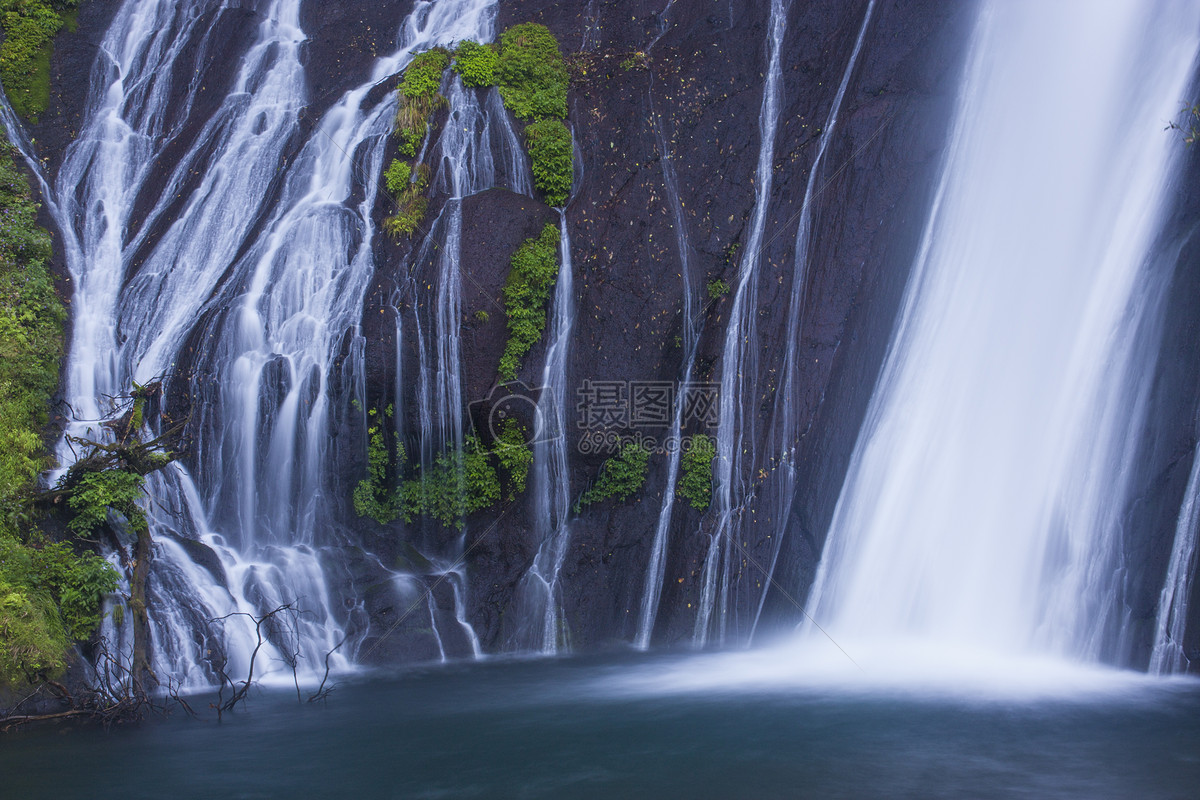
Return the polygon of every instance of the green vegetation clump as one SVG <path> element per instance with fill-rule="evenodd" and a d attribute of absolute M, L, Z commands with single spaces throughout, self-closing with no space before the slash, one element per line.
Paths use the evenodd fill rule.
<path fill-rule="evenodd" d="M 716 300 L 727 295 L 730 291 L 731 287 L 724 281 L 719 279 L 715 279 L 707 283 L 707 290 L 710 300 Z"/>
<path fill-rule="evenodd" d="M 499 54 L 494 46 L 481 44 L 470 40 L 463 40 L 454 52 L 454 60 L 452 68 L 460 77 L 464 86 L 471 87 L 489 87 L 496 84 L 496 69 L 499 59 Z"/>
<path fill-rule="evenodd" d="M 53 288 L 53 283 L 45 264 L 51 253 L 50 237 L 36 225 L 37 204 L 32 199 L 27 181 L 14 162 L 12 147 L 0 138 L 0 498 L 11 498 L 30 485 L 47 465 L 47 457 L 39 431 L 46 422 L 50 397 L 57 384 L 59 363 L 62 350 L 65 312 Z"/>
<path fill-rule="evenodd" d="M 712 494 L 712 461 L 716 454 L 716 446 L 707 435 L 699 434 L 692 437 L 690 445 L 682 456 L 682 475 L 678 484 L 679 496 L 689 501 L 695 509 L 704 510 L 710 506 Z"/>
<path fill-rule="evenodd" d="M 500 498 L 501 491 L 498 476 L 490 461 L 488 452 L 482 445 L 477 436 L 472 435 L 467 440 L 463 449 L 445 452 L 437 456 L 431 469 L 401 484 L 398 491 L 399 507 L 408 523 L 419 515 L 431 516 L 447 527 L 454 526 L 461 530 L 465 516 L 488 507 Z"/>
<path fill-rule="evenodd" d="M 509 418 L 502 425 L 500 435 L 493 449 L 501 465 L 508 474 L 509 484 L 508 500 L 512 500 L 526 489 L 528 472 L 533 460 L 533 453 L 527 442 L 524 430 L 515 419 Z"/>
<path fill-rule="evenodd" d="M 40 676 L 55 677 L 65 669 L 65 652 L 70 645 L 57 613 L 52 604 L 44 594 L 31 591 L 26 587 L 13 585 L 0 578 L 0 686 L 16 687 L 35 680 Z"/>
<path fill-rule="evenodd" d="M 619 453 L 605 461 L 598 479 L 580 498 L 575 507 L 577 513 L 585 506 L 611 498 L 623 501 L 640 490 L 644 484 L 648 472 L 649 450 L 642 444 L 634 442 L 624 445 Z"/>
<path fill-rule="evenodd" d="M 556 39 L 545 26 L 533 22 L 511 27 L 501 35 L 499 58 L 495 67 L 496 82 L 505 105 L 519 118 L 565 117 L 567 112 L 567 95 L 569 75 Z"/>
<path fill-rule="evenodd" d="M 491 462 L 494 455 L 509 473 L 511 490 L 508 499 L 515 497 L 514 491 L 523 491 L 528 464 L 521 452 L 506 439 L 497 443 L 496 452 L 487 451 L 474 433 L 467 438 L 464 448 L 440 453 L 429 470 L 419 471 L 407 479 L 402 478 L 408 461 L 405 447 L 397 442 L 393 461 L 389 464 L 389 457 L 383 432 L 382 417 L 392 417 L 392 409 L 390 405 L 383 415 L 372 408 L 368 430 L 368 475 L 357 484 L 352 496 L 355 511 L 361 517 L 369 517 L 381 525 L 389 524 L 401 516 L 410 524 L 417 516 L 428 516 L 438 520 L 443 526 L 462 528 L 464 517 L 490 506 L 500 499 L 501 491 L 498 475 Z M 389 481 L 389 473 L 396 477 Z"/>
<path fill-rule="evenodd" d="M 68 543 L 47 544 L 39 539 L 23 544 L 6 532 L 0 532 L 0 685 L 14 686 L 43 677 L 53 677 L 65 667 L 65 653 L 71 642 L 89 638 L 100 622 L 103 596 L 118 589 L 118 576 L 107 561 L 90 552 L 76 553 Z"/>
<path fill-rule="evenodd" d="M 0 0 L 0 24 L 3 28 L 5 39 L 0 48 L 0 78 L 10 102 L 17 113 L 34 121 L 46 108 L 49 102 L 50 60 L 54 37 L 64 24 L 64 15 L 76 6 L 76 0 Z"/>
<path fill-rule="evenodd" d="M 72 641 L 89 637 L 100 620 L 100 599 L 117 587 L 117 574 L 107 562 L 89 551 L 78 552 L 68 543 L 47 543 L 32 529 L 28 510 L 38 474 L 49 465 L 41 434 L 51 395 L 56 386 L 63 343 L 64 312 L 44 264 L 52 254 L 49 236 L 35 224 L 37 208 L 24 175 L 15 164 L 13 148 L 0 138 L 0 512 L 0 685 L 14 686 L 59 673 L 65 667 L 67 650 Z M 106 508 L 88 510 L 92 515 L 108 513 Z M 85 527 L 85 522 L 71 522 L 72 529 Z M 74 507 L 74 495 L 67 502 Z"/>
<path fill-rule="evenodd" d="M 445 98 L 438 93 L 443 73 L 449 62 L 449 53 L 442 49 L 435 49 L 416 55 L 405 71 L 403 79 L 398 88 L 399 102 L 396 118 L 396 132 L 400 140 L 397 147 L 400 154 L 409 158 L 416 156 L 428 132 L 430 118 L 434 111 L 445 104 Z M 383 229 L 394 238 L 411 237 L 425 217 L 428 207 L 428 199 L 424 196 L 429 180 L 429 168 L 423 164 L 414 165 L 400 159 L 393 159 L 384 172 L 384 181 L 388 191 L 396 201 L 396 211 L 383 220 Z"/>
<path fill-rule="evenodd" d="M 409 100 L 432 97 L 439 92 L 443 73 L 449 64 L 449 54 L 443 49 L 437 48 L 415 55 L 405 70 L 399 90 L 404 97 Z"/>
<path fill-rule="evenodd" d="M 389 193 L 395 196 L 400 195 L 408 189 L 411 183 L 412 171 L 411 166 L 405 161 L 398 159 L 393 159 L 385 171 L 385 183 Z"/>
<path fill-rule="evenodd" d="M 136 503 L 143 497 L 144 477 L 134 472 L 114 469 L 87 473 L 81 478 L 77 487 L 68 499 L 68 505 L 76 512 L 67 526 L 79 536 L 88 536 L 105 522 L 110 507 L 127 517 L 134 532 L 143 532 L 149 528 L 144 512 Z"/>
<path fill-rule="evenodd" d="M 406 69 L 402 81 L 398 87 L 399 103 L 396 119 L 396 128 L 401 141 L 398 148 L 402 155 L 415 157 L 428 132 L 429 120 L 433 112 L 445 105 L 445 98 L 439 94 L 442 74 L 449 64 L 449 54 L 443 49 L 434 49 L 415 56 Z"/>
<path fill-rule="evenodd" d="M 396 516 L 393 499 L 388 489 L 387 478 L 389 457 L 384 439 L 383 428 L 376 409 L 372 409 L 368 412 L 371 420 L 367 430 L 368 438 L 368 476 L 358 483 L 352 495 L 354 509 L 360 517 L 369 517 L 382 525 L 390 523 Z M 398 467 L 402 467 L 406 456 L 402 445 L 397 445 L 396 461 Z"/>
<path fill-rule="evenodd" d="M 423 220 L 428 209 L 428 199 L 424 196 L 429 180 L 429 168 L 422 164 L 417 167 L 415 180 L 410 180 L 406 188 L 394 195 L 396 206 L 395 212 L 384 220 L 383 225 L 385 231 L 395 238 L 411 236 Z M 385 175 L 385 179 L 391 188 L 390 177 Z M 408 172 L 411 176 L 411 167 Z"/>
<path fill-rule="evenodd" d="M 542 119 L 529 124 L 524 131 L 531 161 L 531 169 L 536 188 L 543 194 L 547 203 L 552 206 L 561 206 L 567 201 L 573 180 L 573 150 L 571 134 L 565 125 L 559 119 Z"/>
<path fill-rule="evenodd" d="M 527 239 L 514 254 L 511 261 L 511 269 L 504 288 L 509 337 L 500 361 L 499 372 L 504 381 L 515 380 L 523 357 L 541 337 L 546 323 L 546 306 L 556 279 L 559 266 L 558 254 L 559 232 L 554 225 L 548 223 L 538 237 Z"/>

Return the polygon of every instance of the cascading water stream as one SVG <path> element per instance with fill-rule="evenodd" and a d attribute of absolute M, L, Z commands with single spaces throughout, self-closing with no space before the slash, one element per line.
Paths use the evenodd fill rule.
<path fill-rule="evenodd" d="M 702 594 L 697 615 L 693 640 L 696 646 L 704 647 L 712 634 L 714 612 L 717 641 L 722 642 L 725 636 L 731 564 L 731 541 L 745 492 L 743 482 L 746 465 L 754 463 L 753 454 L 747 452 L 754 440 L 753 415 L 744 413 L 743 402 L 747 395 L 747 377 L 755 374 L 757 297 L 758 289 L 757 276 L 774 174 L 774 148 L 780 110 L 781 54 L 789 3 L 784 0 L 772 0 L 767 42 L 769 55 L 759 121 L 760 149 L 754 182 L 756 193 L 750 228 L 739 269 L 722 353 L 714 508 L 716 518 L 702 572 Z"/>
<path fill-rule="evenodd" d="M 537 406 L 533 448 L 533 516 L 539 548 L 530 567 L 518 585 L 526 627 L 518 644 L 551 656 L 570 646 L 561 614 L 560 574 L 570 539 L 570 482 L 566 430 L 567 372 L 572 331 L 576 312 L 570 240 L 565 207 L 560 209 L 560 265 L 552 305 L 553 316 Z"/>
<path fill-rule="evenodd" d="M 532 196 L 532 178 L 523 159 L 523 153 L 496 90 L 488 90 L 484 107 L 479 104 L 474 91 L 465 89 L 457 76 L 452 76 L 447 94 L 449 114 L 439 141 L 432 189 L 449 197 L 421 245 L 417 265 L 433 260 L 433 279 L 436 285 L 433 317 L 422 326 L 428 333 L 427 350 L 421 350 L 421 418 L 424 458 L 442 450 L 460 449 L 464 443 L 461 342 L 462 246 L 462 199 L 500 185 L 518 193 Z M 498 180 L 494 151 L 504 156 L 502 174 Z M 491 40 L 493 32 L 489 30 L 477 37 L 484 41 Z"/>
<path fill-rule="evenodd" d="M 1188 602 L 1196 567 L 1197 541 L 1200 528 L 1200 454 L 1193 455 L 1193 461 L 1180 513 L 1178 518 L 1171 555 L 1157 610 L 1155 627 L 1156 639 L 1150 658 L 1149 672 L 1161 675 L 1186 670 L 1189 661 L 1183 647 L 1188 615 Z"/>
<path fill-rule="evenodd" d="M 244 57 L 231 91 L 163 183 L 151 179 L 149 168 L 193 108 L 192 96 L 172 96 L 176 70 L 193 70 L 181 53 L 198 40 L 203 49 L 212 29 L 194 30 L 208 6 L 131 2 L 119 9 L 103 43 L 81 136 L 68 149 L 55 187 L 67 261 L 76 285 L 74 334 L 67 374 L 67 393 L 82 428 L 105 413 L 98 398 L 157 375 L 186 380 L 169 372 L 202 319 L 205 327 L 194 392 L 201 396 L 195 476 L 178 464 L 150 481 L 152 531 L 157 545 L 148 588 L 156 600 L 149 617 L 156 669 L 188 687 L 208 683 L 200 641 L 221 641 L 232 672 L 244 667 L 255 640 L 249 617 L 231 616 L 217 632 L 208 620 L 234 612 L 257 615 L 290 600 L 302 604 L 291 642 L 271 642 L 263 662 L 288 661 L 286 649 L 295 648 L 301 672 L 318 669 L 345 635 L 327 589 L 321 549 L 329 541 L 327 468 L 331 373 L 347 332 L 357 337 L 364 290 L 374 270 L 371 217 L 395 100 L 390 93 L 369 111 L 363 106 L 373 85 L 398 72 L 416 50 L 468 38 L 490 38 L 494 7 L 483 0 L 419 2 L 403 25 L 400 49 L 377 62 L 369 82 L 349 92 L 325 114 L 290 164 L 282 156 L 297 136 L 307 92 L 298 52 L 303 41 L 298 0 L 278 0 L 264 10 L 256 41 Z M 217 565 L 199 566 L 179 543 L 200 540 L 215 554 Z M 143 220 L 133 219 L 135 203 L 144 195 L 156 198 Z M 203 158 L 202 178 L 193 185 L 189 176 Z M 182 80 L 193 94 L 199 81 Z M 338 653 L 335 666 L 349 663 Z"/>
<path fill-rule="evenodd" d="M 772 553 L 763 584 L 773 577 L 782 543 L 789 521 L 796 483 L 795 448 L 801 433 L 798 429 L 799 410 L 797 406 L 799 390 L 797 372 L 805 302 L 813 223 L 818 185 L 827 149 L 834 136 L 842 103 L 859 58 L 874 11 L 875 0 L 870 0 L 851 53 L 820 136 L 819 145 L 807 178 L 795 243 L 795 260 L 787 314 L 786 347 L 779 390 L 773 412 L 773 435 L 771 452 L 781 454 L 777 467 L 772 472 L 778 506 L 772 517 L 776 522 Z M 764 590 L 760 596 L 750 635 L 752 639 L 767 594 Z"/>
<path fill-rule="evenodd" d="M 449 115 L 434 151 L 437 155 L 431 189 L 448 197 L 420 247 L 415 261 L 417 270 L 430 269 L 429 285 L 436 285 L 431 313 L 425 318 L 415 310 L 421 303 L 411 303 L 420 359 L 416 389 L 422 447 L 422 468 L 429 468 L 438 452 L 464 447 L 461 337 L 462 247 L 463 199 L 468 196 L 502 185 L 516 193 L 532 196 L 532 178 L 522 149 L 496 89 L 486 91 L 482 105 L 475 90 L 465 89 L 457 76 L 451 76 L 446 93 Z M 454 593 L 456 623 L 461 627 L 475 656 L 482 654 L 478 637 L 465 618 L 466 576 L 458 562 L 465 543 L 460 538 L 453 553 L 428 558 L 438 569 L 428 576 L 440 581 L 448 578 Z M 404 398 L 406 388 L 402 381 L 404 328 L 402 316 L 397 315 L 397 398 Z M 402 306 L 401 293 L 418 297 L 422 280 L 407 280 L 392 301 L 394 309 Z M 425 590 L 423 582 L 406 574 L 395 576 L 405 594 Z M 432 628 L 445 659 L 437 616 L 430 604 Z M 489 41 L 495 33 L 489 28 L 474 35 L 480 41 Z M 398 413 L 396 435 L 403 442 L 402 413 Z M 432 604 L 433 590 L 427 589 Z"/>
<path fill-rule="evenodd" d="M 666 566 L 667 543 L 674 509 L 682 450 L 682 434 L 685 403 L 682 389 L 691 383 L 703 318 L 695 314 L 690 258 L 691 250 L 672 154 L 654 98 L 654 76 L 652 71 L 647 93 L 651 119 L 658 144 L 664 186 L 672 217 L 680 263 L 683 302 L 682 315 L 682 341 L 683 363 L 673 411 L 671 433 L 667 441 L 681 445 L 670 450 L 666 484 L 645 575 L 643 595 L 634 640 L 635 647 L 643 650 L 649 647 L 660 599 Z M 659 15 L 660 29 L 645 50 L 647 56 L 669 28 L 669 12 L 675 1 L 670 0 Z"/>
<path fill-rule="evenodd" d="M 984 3 L 977 22 L 940 183 L 893 338 L 837 506 L 808 608 L 838 643 L 903 636 L 934 645 L 1016 653 L 1031 651 L 1123 662 L 1125 611 L 1120 602 L 1121 518 L 1156 352 L 1165 280 L 1153 254 L 1179 145 L 1163 128 L 1186 94 L 1200 42 L 1200 8 L 1185 2 L 1036 3 L 1004 1 Z"/>

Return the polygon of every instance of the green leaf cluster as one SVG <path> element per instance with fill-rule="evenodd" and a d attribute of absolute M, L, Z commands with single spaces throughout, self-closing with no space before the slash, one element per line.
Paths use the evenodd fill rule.
<path fill-rule="evenodd" d="M 488 451 L 483 447 L 477 436 L 473 435 L 467 439 L 464 449 L 445 452 L 438 455 L 432 467 L 415 478 L 403 482 L 398 489 L 399 506 L 407 523 L 420 515 L 430 516 L 446 527 L 454 526 L 461 530 L 465 516 L 490 506 L 500 498 L 501 490 L 496 471 L 490 462 Z"/>
<path fill-rule="evenodd" d="M 707 283 L 707 290 L 710 300 L 716 300 L 725 296 L 729 293 L 731 287 L 724 281 L 719 279 L 715 279 Z"/>
<path fill-rule="evenodd" d="M 501 36 L 499 57 L 495 69 L 496 79 L 504 104 L 519 118 L 566 117 L 569 75 L 556 39 L 545 26 L 534 23 L 526 23 L 509 28 Z"/>
<path fill-rule="evenodd" d="M 691 438 L 689 447 L 681 456 L 682 475 L 678 483 L 678 495 L 690 502 L 695 509 L 704 510 L 710 506 L 712 494 L 712 462 L 716 454 L 716 448 L 711 438 L 704 434 L 697 434 Z"/>
<path fill-rule="evenodd" d="M 39 540 L 23 545 L 7 532 L 0 532 L 0 685 L 14 686 L 42 675 L 51 676 L 61 672 L 65 664 L 65 653 L 71 641 L 88 639 L 101 620 L 100 606 L 104 595 L 117 590 L 119 576 L 105 560 L 90 552 L 76 553 L 68 543 L 47 544 Z"/>
<path fill-rule="evenodd" d="M 499 54 L 494 46 L 481 44 L 470 40 L 464 40 L 456 47 L 452 68 L 460 77 L 464 87 L 489 87 L 496 84 L 496 70 L 499 59 Z"/>
<path fill-rule="evenodd" d="M 449 64 L 450 54 L 441 48 L 417 54 L 405 70 L 403 79 L 398 88 L 399 103 L 395 121 L 395 130 L 399 140 L 397 149 L 402 157 L 415 158 L 429 131 L 429 120 L 434 112 L 445 105 L 445 98 L 438 93 L 443 73 Z M 429 200 L 424 196 L 429 180 L 429 168 L 422 164 L 412 164 L 400 159 L 393 159 L 385 170 L 384 183 L 397 204 L 395 212 L 384 219 L 382 228 L 394 238 L 411 237 L 426 215 Z"/>
<path fill-rule="evenodd" d="M 505 105 L 519 118 L 532 119 L 525 131 L 535 185 L 551 206 L 561 206 L 568 199 L 573 177 L 573 152 L 570 132 L 561 121 L 566 115 L 569 73 L 555 37 L 545 26 L 534 23 L 525 23 L 508 29 L 501 36 L 499 56 L 495 68 L 496 82 Z"/>
<path fill-rule="evenodd" d="M 409 64 L 397 89 L 399 102 L 396 118 L 396 128 L 400 141 L 398 148 L 401 154 L 410 157 L 415 157 L 428 132 L 430 118 L 433 112 L 445 105 L 445 99 L 439 92 L 442 76 L 449 63 L 449 53 L 439 48 L 417 54 Z"/>
<path fill-rule="evenodd" d="M 513 420 L 508 420 L 492 450 L 485 448 L 476 433 L 468 437 L 463 448 L 441 452 L 427 470 L 416 470 L 411 477 L 403 478 L 408 458 L 403 445 L 396 444 L 394 461 L 390 461 L 383 430 L 376 411 L 371 410 L 372 423 L 368 428 L 368 474 L 353 491 L 353 504 L 357 514 L 385 525 L 402 516 L 409 524 L 418 516 L 427 516 L 437 520 L 444 526 L 462 528 L 466 516 L 491 506 L 501 498 L 501 484 L 493 459 L 508 473 L 508 500 L 525 490 L 528 470 L 533 457 L 520 426 Z"/>
<path fill-rule="evenodd" d="M 65 652 L 70 645 L 55 608 L 45 595 L 30 591 L 25 587 L 14 585 L 0 579 L 0 686 L 19 686 L 40 676 L 55 677 L 65 669 Z"/>
<path fill-rule="evenodd" d="M 50 60 L 54 37 L 64 24 L 63 13 L 76 5 L 75 0 L 59 0 L 55 3 L 44 0 L 1 0 L 0 5 L 0 23 L 6 36 L 0 47 L 0 79 L 14 109 L 21 115 L 34 121 L 48 106 L 50 82 Z"/>
<path fill-rule="evenodd" d="M 400 195 L 408 190 L 411 183 L 412 171 L 411 166 L 405 161 L 398 159 L 393 159 L 385 171 L 384 177 L 387 189 L 392 196 Z"/>
<path fill-rule="evenodd" d="M 559 270 L 558 248 L 559 244 L 559 232 L 553 224 L 547 224 L 539 236 L 528 239 L 517 249 L 511 260 L 511 268 L 503 290 L 504 294 L 509 337 L 499 365 L 500 377 L 506 381 L 515 380 L 521 360 L 541 337 L 545 327 L 547 314 L 546 307 Z"/>
<path fill-rule="evenodd" d="M 502 424 L 500 434 L 493 450 L 501 465 L 508 474 L 509 482 L 508 500 L 512 500 L 526 489 L 528 472 L 533 460 L 533 453 L 527 442 L 526 432 L 515 419 L 509 418 Z"/>
<path fill-rule="evenodd" d="M 78 535 L 87 536 L 104 523 L 110 508 L 124 515 L 135 532 L 145 532 L 148 526 L 146 515 L 137 503 L 143 497 L 144 477 L 138 473 L 121 469 L 109 469 L 85 474 L 67 500 L 69 506 L 76 512 L 67 526 Z"/>
<path fill-rule="evenodd" d="M 548 118 L 533 122 L 526 127 L 525 135 L 531 162 L 531 170 L 536 188 L 542 193 L 547 203 L 552 206 L 561 206 L 567 202 L 574 177 L 572 136 L 561 120 Z"/>
<path fill-rule="evenodd" d="M 57 385 L 59 365 L 62 350 L 65 313 L 45 264 L 51 253 L 50 237 L 36 225 L 37 204 L 33 201 L 27 181 L 13 160 L 14 150 L 0 138 L 0 498 L 11 498 L 25 489 L 48 464 L 40 430 L 46 422 L 50 397 Z"/>
<path fill-rule="evenodd" d="M 396 203 L 396 210 L 383 221 L 384 230 L 394 238 L 409 237 L 416 231 L 426 214 L 428 206 L 428 200 L 424 195 L 429 179 L 429 168 L 423 164 L 417 166 L 415 180 L 411 179 L 412 169 L 404 162 L 395 159 L 389 168 L 388 173 L 398 164 L 402 165 L 394 175 L 385 173 L 385 179 L 391 191 L 393 178 L 403 177 L 408 183 L 399 192 L 393 192 Z"/>
<path fill-rule="evenodd" d="M 409 100 L 432 97 L 439 92 L 443 74 L 449 63 L 450 57 L 446 49 L 436 48 L 415 55 L 405 70 L 399 89 L 402 96 Z"/>
<path fill-rule="evenodd" d="M 78 552 L 68 543 L 47 544 L 38 536 L 22 542 L 19 528 L 29 528 L 25 499 L 48 461 L 40 430 L 46 424 L 48 403 L 57 383 L 65 314 L 44 264 L 51 254 L 50 237 L 36 225 L 37 208 L 24 175 L 15 164 L 13 148 L 0 138 L 0 502 L 5 512 L 0 518 L 0 684 L 13 686 L 38 677 L 55 675 L 65 667 L 65 654 L 72 640 L 89 638 L 99 621 L 102 595 L 116 590 L 118 575 L 106 561 L 88 551 Z M 93 518 L 103 519 L 107 506 L 87 509 Z M 140 497 L 140 476 L 132 476 L 139 485 L 132 499 Z M 102 484 L 109 478 L 104 473 L 94 480 Z"/>
<path fill-rule="evenodd" d="M 641 443 L 634 442 L 624 445 L 618 454 L 606 460 L 601 469 L 599 478 L 580 498 L 575 507 L 577 513 L 585 506 L 611 498 L 623 501 L 640 490 L 644 484 L 648 472 L 649 450 Z"/>
<path fill-rule="evenodd" d="M 389 490 L 387 477 L 389 462 L 389 456 L 384 438 L 383 427 L 377 418 L 379 413 L 372 408 L 369 413 L 373 422 L 367 429 L 368 439 L 368 476 L 356 486 L 352 498 L 354 508 L 359 517 L 370 517 L 382 525 L 390 523 L 396 516 L 393 499 Z M 407 458 L 402 445 L 398 444 L 396 456 L 397 468 L 402 467 Z"/>

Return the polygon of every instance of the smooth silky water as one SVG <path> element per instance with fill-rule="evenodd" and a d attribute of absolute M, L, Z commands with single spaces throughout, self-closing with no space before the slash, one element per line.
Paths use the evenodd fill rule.
<path fill-rule="evenodd" d="M 966 797 L 1193 798 L 1200 795 L 1200 681 L 1103 667 L 1127 661 L 1124 609 L 1111 605 L 1120 511 L 1134 437 L 1141 422 L 1162 285 L 1152 258 L 1181 144 L 1161 127 L 1187 93 L 1200 31 L 1200 10 L 1189 3 L 1110 2 L 1103 6 L 995 2 L 982 7 L 937 199 L 897 331 L 846 481 L 808 608 L 820 623 L 751 651 L 678 655 L 634 653 L 587 658 L 492 659 L 345 677 L 327 701 L 308 705 L 284 687 L 261 688 L 219 725 L 202 694 L 190 697 L 201 718 L 179 714 L 108 732 L 85 726 L 29 729 L 0 741 L 0 795 L 16 797 Z M 726 536 L 733 527 L 733 453 L 743 431 L 740 423 L 722 431 L 723 477 L 715 511 L 724 521 L 711 543 L 695 640 L 720 643 L 727 628 Z M 775 2 L 760 124 L 768 169 L 778 100 L 778 56 L 787 3 Z M 742 364 L 753 322 L 735 314 L 725 364 Z M 1168 645 L 1174 593 L 1164 594 L 1158 671 L 1179 660 Z M 1193 498 L 1185 506 L 1175 551 L 1194 547 Z M 653 620 L 659 567 L 650 565 L 644 628 Z M 551 594 L 533 618 L 536 627 L 555 612 Z M 528 649 L 553 650 L 545 634 Z M 744 281 L 732 302 L 748 303 Z M 765 189 L 755 219 L 768 213 Z"/>
<path fill-rule="evenodd" d="M 177 715 L 124 730 L 50 728 L 7 736 L 0 749 L 3 796 L 31 798 L 468 798 L 473 797 L 888 798 L 1194 798 L 1200 781 L 1200 684 L 1188 678 L 1157 679 L 1129 672 L 1067 666 L 1059 662 L 957 662 L 973 677 L 956 681 L 950 666 L 928 672 L 929 660 L 886 651 L 854 653 L 861 671 L 830 645 L 692 656 L 621 655 L 607 658 L 466 662 L 343 683 L 324 704 L 298 705 L 294 691 L 258 692 L 223 723 Z"/>

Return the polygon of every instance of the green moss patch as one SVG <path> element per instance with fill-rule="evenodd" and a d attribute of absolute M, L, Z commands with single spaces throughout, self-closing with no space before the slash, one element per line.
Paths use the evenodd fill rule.
<path fill-rule="evenodd" d="M 508 29 L 501 36 L 499 60 L 496 65 L 496 79 L 503 102 L 516 116 L 522 118 L 565 117 L 567 113 L 567 97 L 569 75 L 556 39 L 545 26 L 534 23 L 525 23 Z"/>
<path fill-rule="evenodd" d="M 465 40 L 459 44 L 454 53 L 453 70 L 460 78 L 464 86 L 474 88 L 489 87 L 496 84 L 496 72 L 499 56 L 497 49 L 491 45 L 485 45 L 469 40 Z"/>
<path fill-rule="evenodd" d="M 707 435 L 699 434 L 691 437 L 689 446 L 682 455 L 681 463 L 682 473 L 677 488 L 679 496 L 688 501 L 695 509 L 706 510 L 711 503 L 712 489 L 712 462 L 716 455 L 716 446 Z"/>
<path fill-rule="evenodd" d="M 623 501 L 640 491 L 647 476 L 650 452 L 646 447 L 639 443 L 630 443 L 623 446 L 619 453 L 605 461 L 597 480 L 580 498 L 575 507 L 577 514 L 583 507 L 609 499 Z"/>
<path fill-rule="evenodd" d="M 73 24 L 75 0 L 59 0 L 53 3 L 42 0 L 1 0 L 0 5 L 0 26 L 4 28 L 5 40 L 0 47 L 0 77 L 11 104 L 18 114 L 34 121 L 46 108 L 49 102 L 50 64 L 54 37 L 64 24 L 64 15 L 69 15 Z"/>
<path fill-rule="evenodd" d="M 547 306 L 559 269 L 558 247 L 559 243 L 559 231 L 553 224 L 547 224 L 539 236 L 526 240 L 512 256 L 510 273 L 503 288 L 509 337 L 499 365 L 500 377 L 506 381 L 515 380 L 522 359 L 543 334 L 547 317 Z"/>

